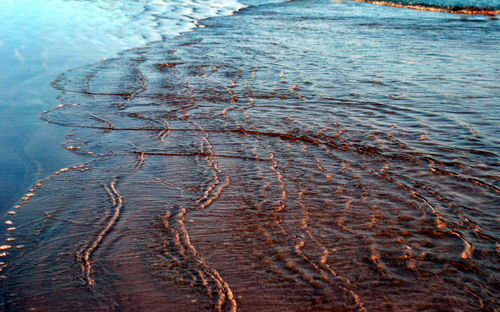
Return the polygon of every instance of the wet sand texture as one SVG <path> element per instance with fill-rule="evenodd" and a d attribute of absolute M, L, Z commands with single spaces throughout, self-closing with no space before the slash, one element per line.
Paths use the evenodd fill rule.
<path fill-rule="evenodd" d="M 376 7 L 381 13 L 374 16 L 353 4 L 348 5 L 326 1 L 296 1 L 241 10 L 232 17 L 205 20 L 206 27 L 167 41 L 124 52 L 120 57 L 68 71 L 53 82 L 60 91 L 59 105 L 41 115 L 45 121 L 69 127 L 67 148 L 88 156 L 89 163 L 67 168 L 39 182 L 16 211 L 9 236 L 25 248 L 7 250 L 1 287 L 4 308 L 15 311 L 192 311 L 493 311 L 497 308 L 498 214 L 498 145 L 497 112 L 491 111 L 492 103 L 498 103 L 498 74 L 490 69 L 499 65 L 499 58 L 484 52 L 497 45 L 498 22 L 473 23 L 453 17 L 416 12 L 398 19 L 392 8 Z"/>

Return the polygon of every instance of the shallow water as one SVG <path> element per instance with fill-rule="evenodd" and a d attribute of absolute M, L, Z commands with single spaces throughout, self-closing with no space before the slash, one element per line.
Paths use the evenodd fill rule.
<path fill-rule="evenodd" d="M 66 127 L 69 134 L 64 146 L 88 162 L 58 171 L 37 183 L 18 208 L 6 236 L 12 248 L 6 251 L 2 295 L 5 309 L 20 311 L 31 308 L 56 311 L 197 311 L 204 310 L 227 311 L 421 311 L 494 311 L 497 306 L 498 273 L 499 143 L 499 20 L 406 10 L 359 3 L 316 0 L 290 2 L 249 7 L 231 16 L 202 21 L 207 27 L 164 41 L 121 53 L 119 57 L 66 71 L 52 83 L 60 92 L 59 103 L 41 115 L 44 121 Z"/>
<path fill-rule="evenodd" d="M 197 20 L 211 16 L 228 14 L 242 5 L 233 0 L 212 2 L 208 1 L 109 1 L 99 0 L 87 1 L 65 0 L 5 0 L 0 2 L 0 79 L 0 144 L 2 148 L 2 156 L 0 160 L 0 211 L 5 212 L 32 184 L 34 180 L 42 178 L 63 166 L 78 162 L 79 158 L 59 147 L 66 131 L 58 127 L 48 126 L 38 118 L 40 111 L 53 107 L 58 93 L 49 85 L 55 76 L 66 70 L 115 56 L 118 52 L 157 40 L 167 39 L 196 26 Z"/>

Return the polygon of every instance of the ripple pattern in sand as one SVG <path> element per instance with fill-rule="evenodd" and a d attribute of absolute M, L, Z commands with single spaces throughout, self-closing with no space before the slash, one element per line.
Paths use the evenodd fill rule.
<path fill-rule="evenodd" d="M 461 67 L 452 58 L 446 86 L 440 89 L 424 76 L 407 77 L 411 63 L 378 70 L 392 79 L 370 77 L 374 55 L 367 55 L 366 71 L 345 72 L 346 80 L 337 88 L 332 86 L 344 66 L 352 65 L 357 59 L 339 60 L 349 43 L 324 42 L 333 29 L 340 31 L 360 19 L 332 20 L 342 3 L 296 1 L 244 10 L 233 16 L 206 20 L 207 27 L 172 40 L 125 52 L 120 57 L 63 73 L 53 84 L 61 91 L 59 105 L 41 115 L 43 120 L 72 129 L 66 147 L 95 160 L 90 163 L 65 169 L 40 182 L 15 210 L 14 237 L 26 247 L 14 252 L 5 247 L 7 260 L 2 286 L 5 306 L 16 311 L 35 306 L 56 310 L 62 297 L 71 310 L 244 311 L 341 311 L 440 310 L 455 309 L 495 311 L 495 266 L 499 241 L 495 222 L 499 203 L 497 142 L 487 135 L 498 115 L 481 118 L 487 108 L 477 105 L 466 123 L 458 110 L 451 110 L 458 97 L 467 105 L 470 94 L 446 95 Z M 498 98 L 484 77 L 471 81 L 484 96 L 483 104 Z M 298 21 L 302 37 L 324 45 L 318 53 L 297 42 L 298 27 L 286 21 Z M 438 67 L 442 60 L 430 52 L 421 61 Z M 440 35 L 433 21 L 424 20 L 418 26 Z M 424 39 L 413 33 L 409 45 L 418 45 Z M 400 31 L 393 28 L 391 36 L 379 34 L 380 40 L 397 37 Z M 391 49 L 386 42 L 372 49 Z M 441 40 L 456 40 L 449 34 Z M 381 17 L 377 22 L 391 24 Z"/>

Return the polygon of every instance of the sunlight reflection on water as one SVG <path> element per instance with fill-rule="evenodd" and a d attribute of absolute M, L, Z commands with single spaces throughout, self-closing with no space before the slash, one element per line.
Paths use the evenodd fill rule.
<path fill-rule="evenodd" d="M 313 0 L 252 7 L 229 17 L 216 17 L 203 22 L 208 26 L 177 37 L 120 53 L 119 57 L 64 71 L 53 83 L 61 97 L 41 117 L 72 132 L 64 145 L 76 154 L 87 155 L 88 162 L 60 169 L 38 183 L 7 220 L 6 239 L 19 239 L 5 246 L 3 289 L 5 305 L 21 311 L 34 306 L 56 311 L 63 297 L 70 310 L 225 311 L 393 311 L 494 310 L 498 237 L 496 222 L 500 190 L 498 177 L 499 65 L 499 21 L 480 16 L 470 17 L 348 2 Z"/>

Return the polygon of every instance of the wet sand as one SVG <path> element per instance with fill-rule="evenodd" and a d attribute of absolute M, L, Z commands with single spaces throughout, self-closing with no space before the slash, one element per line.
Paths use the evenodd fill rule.
<path fill-rule="evenodd" d="M 7 0 L 0 2 L 0 19 L 2 23 L 2 37 L 0 41 L 0 111 L 0 144 L 2 151 L 0 162 L 0 210 L 3 214 L 28 191 L 35 180 L 43 178 L 63 166 L 69 166 L 83 160 L 78 156 L 60 148 L 66 132 L 64 128 L 49 125 L 38 118 L 40 112 L 54 106 L 57 101 L 57 91 L 50 86 L 50 82 L 60 73 L 75 67 L 90 64 L 106 58 L 116 57 L 119 52 L 155 41 L 168 39 L 196 27 L 197 20 L 212 16 L 226 15 L 243 6 L 234 0 L 203 1 L 157 0 L 134 0 L 123 2 L 100 0 L 50 0 L 46 1 L 30 0 Z"/>
<path fill-rule="evenodd" d="M 40 115 L 44 121 L 69 128 L 65 148 L 89 159 L 86 163 L 65 168 L 36 183 L 9 217 L 1 284 L 4 309 L 16 311 L 300 311 L 495 311 L 497 305 L 498 217 L 499 198 L 498 161 L 498 78 L 498 21 L 477 17 L 466 19 L 442 13 L 401 10 L 352 2 L 295 1 L 246 8 L 231 16 L 206 19 L 203 27 L 174 39 L 123 52 L 119 57 L 64 72 L 52 84 L 60 91 L 59 104 Z"/>
<path fill-rule="evenodd" d="M 456 14 L 479 15 L 490 16 L 494 17 L 500 14 L 500 10 L 487 8 L 488 9 L 472 7 L 454 6 L 451 5 L 447 6 L 437 6 L 418 4 L 418 2 L 411 2 L 407 4 L 403 1 L 399 2 L 368 0 L 354 0 L 352 1 L 363 2 L 378 5 L 388 6 L 398 8 L 418 10 L 424 11 L 441 12 L 451 13 Z M 422 3 L 426 3 L 423 0 Z"/>

